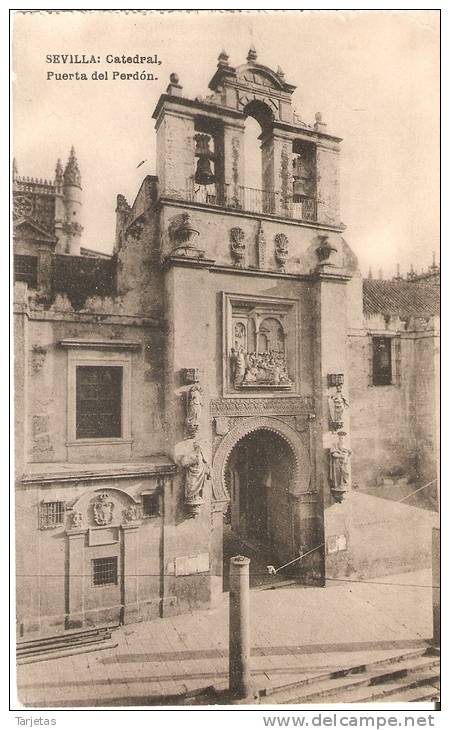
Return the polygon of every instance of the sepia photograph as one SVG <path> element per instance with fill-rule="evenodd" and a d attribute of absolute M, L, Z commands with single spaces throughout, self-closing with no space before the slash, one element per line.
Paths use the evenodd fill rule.
<path fill-rule="evenodd" d="M 440 709 L 440 498 L 439 494 L 440 320 L 440 10 L 318 10 L 11 10 L 11 247 L 14 366 L 14 459 L 12 485 L 14 575 L 15 709 L 248 708 L 264 713 L 264 725 L 276 725 L 278 710 L 346 705 L 364 711 L 388 706 L 411 711 Z"/>

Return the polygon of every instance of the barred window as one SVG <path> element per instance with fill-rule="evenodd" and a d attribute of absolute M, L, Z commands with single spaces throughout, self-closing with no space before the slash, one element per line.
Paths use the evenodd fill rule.
<path fill-rule="evenodd" d="M 156 517 L 160 514 L 159 505 L 159 496 L 156 492 L 152 494 L 142 494 L 142 513 L 144 518 Z"/>
<path fill-rule="evenodd" d="M 388 337 L 373 337 L 373 385 L 386 385 L 392 383 L 392 351 L 391 342 L 392 338 Z"/>
<path fill-rule="evenodd" d="M 64 520 L 65 503 L 61 501 L 50 501 L 46 502 L 41 502 L 40 509 L 40 529 L 49 529 L 57 527 L 63 524 Z"/>
<path fill-rule="evenodd" d="M 93 586 L 99 586 L 108 585 L 112 584 L 116 585 L 118 582 L 118 561 L 117 557 L 108 557 L 104 558 L 92 559 L 92 570 Z"/>
<path fill-rule="evenodd" d="M 15 254 L 14 257 L 14 281 L 23 282 L 27 283 L 30 288 L 37 288 L 37 274 L 38 260 L 35 256 Z"/>
<path fill-rule="evenodd" d="M 122 389 L 123 369 L 119 366 L 83 366 L 76 367 L 76 439 L 91 438 L 98 438 L 121 437 L 122 433 Z"/>

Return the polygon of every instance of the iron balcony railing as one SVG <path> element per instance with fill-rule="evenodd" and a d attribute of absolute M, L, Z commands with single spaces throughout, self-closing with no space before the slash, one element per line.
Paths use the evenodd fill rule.
<path fill-rule="evenodd" d="M 202 204 L 235 209 L 247 212 L 272 215 L 311 222 L 317 222 L 317 212 L 316 199 L 303 197 L 298 201 L 294 202 L 293 197 L 284 196 L 279 192 L 269 191 L 246 187 L 219 183 L 209 186 L 198 186 L 191 177 L 188 181 L 186 190 L 181 197 L 187 201 Z"/>

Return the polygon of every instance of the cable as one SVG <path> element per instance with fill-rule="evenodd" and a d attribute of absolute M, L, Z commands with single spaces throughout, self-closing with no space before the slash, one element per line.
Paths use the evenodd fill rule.
<path fill-rule="evenodd" d="M 404 501 L 413 495 L 425 488 L 429 486 L 437 481 L 437 479 L 433 479 L 433 480 L 419 488 L 397 501 L 400 503 Z"/>

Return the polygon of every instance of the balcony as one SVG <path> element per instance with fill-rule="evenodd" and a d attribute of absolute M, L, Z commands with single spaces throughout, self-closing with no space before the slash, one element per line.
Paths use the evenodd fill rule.
<path fill-rule="evenodd" d="M 188 179 L 185 192 L 178 196 L 188 202 L 230 209 L 237 211 L 282 217 L 300 221 L 311 222 L 317 222 L 317 210 L 315 198 L 305 197 L 298 202 L 294 202 L 292 196 L 288 197 L 282 196 L 282 192 L 277 192 L 227 184 L 217 184 L 209 186 L 210 190 L 204 186 L 198 186 L 192 179 Z"/>

